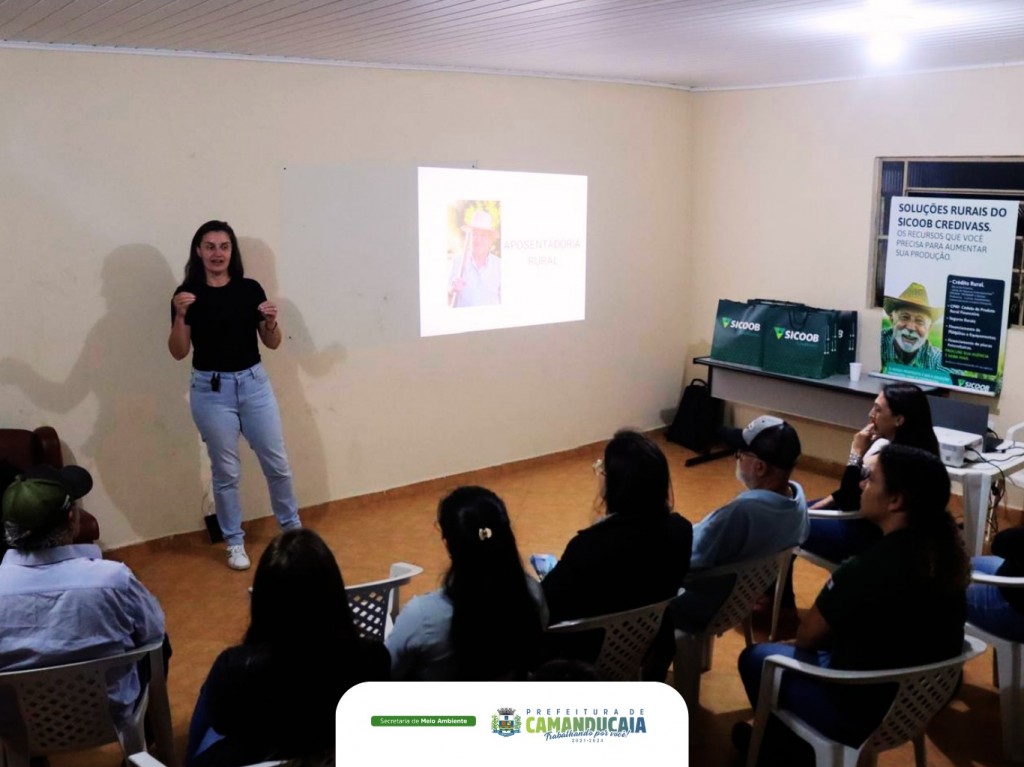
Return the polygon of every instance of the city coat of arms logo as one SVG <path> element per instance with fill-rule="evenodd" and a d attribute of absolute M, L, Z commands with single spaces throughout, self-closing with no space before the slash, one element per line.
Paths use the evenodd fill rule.
<path fill-rule="evenodd" d="M 492 716 L 491 724 L 492 726 L 492 732 L 503 737 L 508 737 L 516 734 L 521 731 L 521 717 L 515 714 L 515 708 L 498 708 L 497 713 Z"/>

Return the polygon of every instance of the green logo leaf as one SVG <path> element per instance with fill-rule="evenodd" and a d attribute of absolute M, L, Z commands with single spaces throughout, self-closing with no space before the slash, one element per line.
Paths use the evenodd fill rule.
<path fill-rule="evenodd" d="M 726 317 L 722 317 L 721 320 L 723 327 L 728 328 L 731 321 L 731 319 Z"/>
<path fill-rule="evenodd" d="M 785 328 L 776 326 L 774 329 L 777 339 L 781 339 L 785 331 Z"/>

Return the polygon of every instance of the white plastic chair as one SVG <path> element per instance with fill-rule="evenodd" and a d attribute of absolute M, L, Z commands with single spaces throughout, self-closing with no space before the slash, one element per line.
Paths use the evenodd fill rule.
<path fill-rule="evenodd" d="M 346 587 L 346 593 L 353 617 L 361 637 L 383 641 L 390 633 L 400 608 L 400 586 L 408 584 L 412 578 L 423 572 L 423 568 L 409 563 L 399 562 L 391 564 L 389 578 Z"/>
<path fill-rule="evenodd" d="M 600 651 L 594 665 L 601 678 L 607 681 L 640 681 L 643 662 L 657 635 L 662 622 L 664 612 L 670 600 L 660 602 L 629 610 L 590 618 L 564 621 L 548 627 L 545 632 L 558 635 L 600 630 L 604 632 Z"/>
<path fill-rule="evenodd" d="M 782 574 L 786 572 L 793 552 L 792 547 L 773 554 L 759 558 L 692 572 L 687 576 L 683 589 L 711 580 L 718 580 L 725 576 L 736 575 L 732 591 L 703 630 L 695 634 L 675 629 L 676 650 L 673 665 L 674 685 L 692 711 L 699 701 L 701 674 L 711 668 L 714 639 L 737 625 L 743 625 L 747 647 L 753 644 L 752 619 L 753 607 L 759 598 L 771 585 L 775 585 L 772 626 L 770 636 L 775 634 L 782 595 Z"/>
<path fill-rule="evenodd" d="M 0 688 L 12 689 L 24 732 L 0 734 L 0 763 L 12 767 L 28 767 L 30 757 L 89 748 L 118 741 L 125 756 L 146 749 L 144 719 L 148 708 L 158 752 L 169 765 L 174 761 L 170 710 L 163 664 L 163 641 L 113 656 L 57 666 L 4 672 L 0 673 Z M 150 681 L 137 702 L 130 721 L 120 730 L 110 712 L 106 674 L 108 669 L 130 666 L 147 657 L 150 670 Z"/>
<path fill-rule="evenodd" d="M 979 638 L 994 648 L 994 685 L 999 689 L 1003 748 L 1005 759 L 1014 762 L 1024 762 L 1024 643 L 1000 637 L 968 622 L 965 627 L 966 634 Z M 986 574 L 974 571 L 971 576 L 972 582 L 988 585 L 1015 588 L 1024 588 L 1024 577 L 1010 577 Z"/>
<path fill-rule="evenodd" d="M 1003 444 L 1016 442 L 1016 436 L 1017 432 L 1024 429 L 1024 422 L 1021 422 L 1014 424 L 1007 429 L 1006 436 Z"/>
<path fill-rule="evenodd" d="M 860 510 L 847 511 L 824 509 L 808 509 L 808 519 L 854 520 L 862 517 Z M 833 561 L 811 551 L 798 547 L 794 548 L 794 554 L 830 572 L 834 572 L 840 566 L 841 562 Z"/>
<path fill-rule="evenodd" d="M 814 748 L 817 767 L 855 767 L 863 756 L 863 763 L 875 765 L 878 752 L 896 747 L 913 740 L 916 767 L 927 767 L 924 734 L 931 719 L 945 707 L 954 694 L 964 663 L 986 651 L 985 643 L 968 635 L 961 654 L 945 661 L 915 667 L 875 671 L 852 671 L 823 668 L 780 655 L 772 655 L 765 659 L 746 767 L 756 766 L 767 723 L 772 714 Z M 804 674 L 841 685 L 896 683 L 898 687 L 894 701 L 878 726 L 859 747 L 850 747 L 827 738 L 791 712 L 779 707 L 779 694 L 783 672 Z"/>

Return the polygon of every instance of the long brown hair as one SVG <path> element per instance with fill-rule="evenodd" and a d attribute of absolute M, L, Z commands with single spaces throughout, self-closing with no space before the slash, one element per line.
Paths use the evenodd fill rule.
<path fill-rule="evenodd" d="M 938 442 L 934 432 L 930 408 L 926 394 L 916 385 L 904 382 L 895 382 L 884 385 L 883 392 L 887 405 L 894 416 L 903 416 L 903 421 L 897 428 L 892 442 L 923 449 L 937 456 L 939 452 Z"/>
<path fill-rule="evenodd" d="M 348 603 L 341 571 L 333 554 L 321 537 L 312 530 L 303 528 L 284 532 L 273 539 L 261 557 L 254 578 L 251 605 L 251 621 L 244 640 L 245 645 L 267 645 L 273 654 L 294 652 L 303 657 L 310 657 L 312 648 L 325 649 L 342 656 L 354 649 L 358 641 L 358 635 Z"/>
<path fill-rule="evenodd" d="M 883 474 L 885 492 L 891 495 L 898 494 L 902 499 L 901 511 L 907 514 L 908 526 L 914 538 L 919 575 L 923 578 L 938 581 L 944 590 L 954 591 L 966 589 L 970 576 L 970 565 L 956 525 L 947 508 L 950 496 L 950 481 L 946 468 L 936 456 L 925 450 L 900 444 L 889 444 L 878 453 L 878 462 Z"/>
<path fill-rule="evenodd" d="M 451 565 L 445 576 L 443 588 L 453 607 L 451 638 L 458 680 L 484 681 L 510 677 L 522 678 L 539 663 L 542 626 L 537 605 L 531 596 L 505 505 L 495 493 L 483 487 L 467 486 L 458 488 L 440 501 L 437 519 L 451 558 Z"/>

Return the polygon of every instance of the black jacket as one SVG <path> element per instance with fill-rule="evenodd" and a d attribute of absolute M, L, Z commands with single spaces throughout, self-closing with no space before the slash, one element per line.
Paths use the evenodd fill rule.
<path fill-rule="evenodd" d="M 542 582 L 552 624 L 569 619 L 593 617 L 643 606 L 675 596 L 689 569 L 693 535 L 691 522 L 672 512 L 656 519 L 636 519 L 620 514 L 612 515 L 581 531 L 569 542 L 559 562 Z"/>

